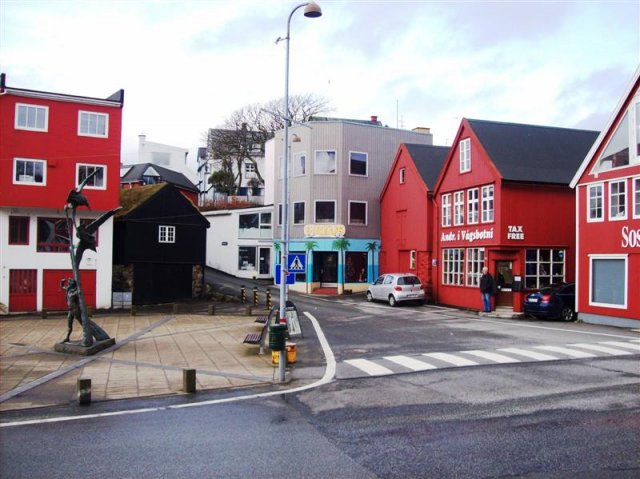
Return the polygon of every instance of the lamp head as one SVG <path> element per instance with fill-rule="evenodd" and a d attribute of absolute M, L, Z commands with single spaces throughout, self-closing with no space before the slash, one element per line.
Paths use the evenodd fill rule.
<path fill-rule="evenodd" d="M 311 18 L 316 18 L 321 16 L 322 15 L 322 11 L 319 5 L 313 1 L 309 3 L 305 6 L 304 12 L 304 16 Z"/>

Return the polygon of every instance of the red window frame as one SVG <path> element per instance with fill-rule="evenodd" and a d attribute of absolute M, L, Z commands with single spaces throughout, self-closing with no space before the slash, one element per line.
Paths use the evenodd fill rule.
<path fill-rule="evenodd" d="M 8 245 L 29 245 L 29 228 L 30 218 L 23 216 L 9 216 L 9 232 Z"/>

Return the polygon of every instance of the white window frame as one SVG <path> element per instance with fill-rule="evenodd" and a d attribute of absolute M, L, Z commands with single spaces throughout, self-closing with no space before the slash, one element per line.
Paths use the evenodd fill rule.
<path fill-rule="evenodd" d="M 633 205 L 632 212 L 632 216 L 635 220 L 640 218 L 640 177 L 631 177 L 632 185 L 632 201 Z"/>
<path fill-rule="evenodd" d="M 80 182 L 80 171 L 82 167 L 91 168 L 100 168 L 103 170 L 102 179 L 102 185 L 97 186 L 94 184 L 87 183 L 84 188 L 88 189 L 101 190 L 106 190 L 107 184 L 107 165 L 90 164 L 78 163 L 76 166 L 76 186 L 79 186 Z"/>
<path fill-rule="evenodd" d="M 454 226 L 464 225 L 464 202 L 465 194 L 464 190 L 454 192 L 453 211 L 453 222 Z"/>
<path fill-rule="evenodd" d="M 467 224 L 479 224 L 479 188 L 472 188 L 467 190 Z"/>
<path fill-rule="evenodd" d="M 300 153 L 295 153 L 293 159 L 292 176 L 304 176 L 308 173 L 307 172 L 306 152 L 298 152 Z M 302 169 L 304 170 L 301 173 L 297 171 L 297 166 L 299 166 L 299 161 L 300 157 L 304 159 L 302 164 L 304 165 Z"/>
<path fill-rule="evenodd" d="M 478 287 L 480 283 L 480 278 L 482 275 L 482 269 L 485 265 L 485 248 L 481 247 L 482 248 L 467 248 L 466 253 L 466 286 L 473 287 Z"/>
<path fill-rule="evenodd" d="M 336 200 L 324 199 L 319 199 L 314 201 L 314 223 L 317 224 L 336 224 L 337 220 L 337 202 Z M 320 202 L 333 203 L 334 207 L 334 216 L 333 221 L 323 221 L 319 223 L 317 217 L 317 204 Z"/>
<path fill-rule="evenodd" d="M 603 222 L 605 217 L 606 205 L 605 201 L 604 188 L 604 183 L 595 183 L 587 186 L 586 199 L 586 210 L 587 222 Z M 592 198 L 596 200 L 599 198 L 601 202 L 600 209 L 600 216 L 593 216 L 592 213 L 594 210 L 591 203 L 592 197 L 592 191 L 597 191 L 595 190 L 599 190 L 599 195 Z"/>
<path fill-rule="evenodd" d="M 589 305 L 617 309 L 627 309 L 628 301 L 629 279 L 629 275 L 628 254 L 589 254 Z M 624 299 L 623 304 L 605 303 L 595 302 L 593 298 L 593 266 L 594 260 L 624 260 L 624 280 L 625 286 L 623 289 Z"/>
<path fill-rule="evenodd" d="M 626 220 L 628 216 L 627 199 L 627 182 L 625 178 L 621 180 L 613 180 L 608 183 L 609 192 L 608 197 L 609 202 L 608 215 L 608 219 L 611 221 L 615 221 Z M 624 191 L 623 193 L 616 193 L 616 196 L 620 196 L 624 202 L 621 203 L 624 210 L 624 215 L 613 215 L 614 200 L 613 185 L 618 185 L 616 184 L 623 185 Z"/>
<path fill-rule="evenodd" d="M 175 243 L 176 233 L 176 227 L 167 225 L 159 225 L 158 236 L 158 243 Z"/>
<path fill-rule="evenodd" d="M 465 262 L 465 248 L 446 248 L 442 250 L 442 285 L 464 286 Z"/>
<path fill-rule="evenodd" d="M 399 169 L 399 183 L 401 184 L 405 184 L 406 180 L 406 169 L 407 168 L 403 167 Z"/>
<path fill-rule="evenodd" d="M 14 158 L 13 169 L 13 177 L 12 175 L 13 184 L 21 185 L 36 186 L 47 186 L 47 161 L 42 159 L 22 158 Z M 26 162 L 41 163 L 43 166 L 43 175 L 42 182 L 36 182 L 34 177 L 33 181 L 16 179 L 16 176 L 18 172 L 18 162 Z M 26 176 L 25 174 L 20 176 Z"/>
<path fill-rule="evenodd" d="M 349 200 L 348 203 L 348 223 L 349 225 L 360 226 L 367 226 L 368 224 L 368 202 L 366 201 L 355 201 Z M 364 204 L 365 208 L 365 214 L 364 223 L 356 223 L 352 222 L 351 213 L 351 205 L 356 203 L 360 204 Z"/>
<path fill-rule="evenodd" d="M 481 188 L 482 194 L 482 204 L 481 223 L 490 223 L 494 221 L 494 207 L 495 203 L 494 196 L 494 185 L 486 185 Z M 487 193 L 485 196 L 485 191 Z"/>
<path fill-rule="evenodd" d="M 466 138 L 459 141 L 459 172 L 462 173 L 471 172 L 471 142 L 470 138 Z"/>
<path fill-rule="evenodd" d="M 20 103 L 16 103 L 15 111 L 15 115 L 14 128 L 20 130 L 34 131 L 41 132 L 48 132 L 48 120 L 49 106 Z M 26 109 L 28 113 L 30 109 L 36 110 L 36 120 L 37 118 L 37 111 L 44 111 L 44 124 L 42 128 L 37 127 L 37 120 L 35 125 L 29 125 L 28 116 L 27 112 L 27 120 L 26 124 L 20 124 L 19 119 L 19 112 L 22 108 Z"/>
<path fill-rule="evenodd" d="M 78 113 L 78 125 L 77 132 L 78 136 L 100 138 L 108 138 L 109 134 L 109 115 L 105 113 L 89 111 L 81 110 Z M 105 128 L 104 134 L 97 132 L 87 131 L 83 131 L 83 115 L 88 115 L 91 117 L 100 117 L 104 118 Z"/>
<path fill-rule="evenodd" d="M 337 161 L 338 159 L 336 150 L 315 150 L 314 155 L 314 175 L 337 175 L 338 168 Z M 318 160 L 318 153 L 333 153 L 334 157 L 334 172 L 318 172 L 317 164 Z"/>
<path fill-rule="evenodd" d="M 349 176 L 364 177 L 368 177 L 368 153 L 364 152 L 356 151 L 349 151 Z M 352 154 L 363 155 L 365 156 L 364 164 L 365 162 L 365 173 L 363 174 L 357 173 L 353 173 L 352 170 Z"/>
<path fill-rule="evenodd" d="M 444 227 L 450 227 L 452 224 L 452 215 L 451 194 L 449 193 L 442 195 L 441 214 L 442 218 L 441 219 L 441 225 Z"/>
<path fill-rule="evenodd" d="M 296 225 L 305 224 L 306 218 L 306 203 L 303 201 L 299 201 L 297 202 L 293 202 L 292 210 L 293 214 L 293 224 Z M 301 223 L 300 221 L 296 221 L 295 214 L 295 205 L 297 205 L 298 204 L 302 204 L 303 206 L 303 217 Z"/>

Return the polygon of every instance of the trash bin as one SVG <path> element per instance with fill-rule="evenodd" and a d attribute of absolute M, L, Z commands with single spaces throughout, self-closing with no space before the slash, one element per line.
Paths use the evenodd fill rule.
<path fill-rule="evenodd" d="M 297 359 L 297 343 L 287 343 L 286 348 L 287 354 L 286 352 L 287 363 L 292 364 L 296 363 Z M 278 365 L 279 363 L 280 355 L 280 351 L 272 350 L 272 365 Z"/>
<path fill-rule="evenodd" d="M 280 351 L 285 349 L 286 338 L 287 332 L 287 324 L 274 324 L 270 326 L 269 339 L 269 346 L 272 351 Z"/>

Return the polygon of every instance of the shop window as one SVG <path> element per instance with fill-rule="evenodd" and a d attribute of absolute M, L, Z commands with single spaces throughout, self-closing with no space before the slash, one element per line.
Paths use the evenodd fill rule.
<path fill-rule="evenodd" d="M 626 180 L 621 180 L 619 181 L 613 181 L 609 183 L 609 220 L 623 220 L 627 218 L 626 209 Z"/>
<path fill-rule="evenodd" d="M 616 308 L 627 308 L 627 259 L 626 255 L 604 255 L 602 256 L 592 256 L 590 259 L 591 264 L 590 275 L 590 305 L 611 307 Z"/>
<path fill-rule="evenodd" d="M 305 202 L 293 202 L 293 224 L 305 224 Z"/>
<path fill-rule="evenodd" d="M 238 270 L 245 270 L 252 271 L 256 269 L 256 247 L 240 246 L 238 250 Z"/>
<path fill-rule="evenodd" d="M 78 118 L 78 136 L 87 136 L 103 138 L 108 138 L 108 122 L 109 116 L 106 114 L 94 112 L 83 111 L 79 111 Z"/>
<path fill-rule="evenodd" d="M 367 262 L 368 254 L 365 252 L 345 252 L 345 283 L 363 283 L 367 282 Z"/>
<path fill-rule="evenodd" d="M 47 252 L 68 253 L 69 251 L 71 234 L 66 218 L 38 218 L 37 229 L 37 252 Z"/>
<path fill-rule="evenodd" d="M 529 289 L 537 289 L 554 283 L 563 282 L 565 279 L 565 249 L 526 249 L 525 276 L 525 287 Z"/>
<path fill-rule="evenodd" d="M 356 225 L 367 225 L 367 202 L 349 201 L 349 224 Z"/>
<path fill-rule="evenodd" d="M 441 222 L 443 227 L 451 226 L 451 194 L 443 194 L 442 197 L 442 203 L 441 207 L 442 211 L 441 215 L 442 217 Z"/>
<path fill-rule="evenodd" d="M 294 155 L 293 162 L 293 176 L 302 176 L 306 174 L 306 153 L 298 153 Z"/>
<path fill-rule="evenodd" d="M 48 128 L 48 106 L 43 106 L 17 103 L 16 105 L 15 120 L 15 129 L 47 132 Z"/>
<path fill-rule="evenodd" d="M 159 225 L 159 234 L 158 238 L 159 243 L 175 243 L 176 237 L 176 226 Z"/>
<path fill-rule="evenodd" d="M 85 187 L 88 189 L 106 189 L 106 167 L 101 165 L 76 164 L 76 186 L 80 185 L 83 181 L 87 180 Z"/>
<path fill-rule="evenodd" d="M 315 223 L 335 223 L 336 219 L 336 201 L 324 201 L 320 200 L 315 202 Z"/>
<path fill-rule="evenodd" d="M 454 193 L 454 225 L 464 225 L 464 191 L 459 191 Z"/>
<path fill-rule="evenodd" d="M 9 216 L 9 233 L 8 244 L 13 245 L 29 245 L 29 227 L 30 219 L 29 217 L 15 216 Z"/>
<path fill-rule="evenodd" d="M 451 248 L 449 249 L 443 249 L 442 268 L 442 283 L 448 285 L 458 285 L 462 286 L 464 283 L 463 279 L 464 275 L 464 266 L 465 250 L 462 248 Z"/>
<path fill-rule="evenodd" d="M 494 185 L 488 185 L 482 187 L 482 222 L 485 223 L 494 222 Z"/>
<path fill-rule="evenodd" d="M 321 150 L 315 152 L 315 157 L 314 174 L 336 174 L 336 151 L 332 150 Z"/>
<path fill-rule="evenodd" d="M 479 221 L 479 197 L 478 199 L 479 192 L 479 188 L 472 188 L 467 191 L 467 223 L 472 224 L 477 224 Z"/>
<path fill-rule="evenodd" d="M 485 248 L 468 248 L 466 251 L 467 264 L 466 271 L 466 286 L 479 287 L 479 283 L 485 261 Z"/>
<path fill-rule="evenodd" d="M 588 221 L 592 222 L 604 220 L 604 185 L 601 183 L 597 184 L 589 185 L 587 189 L 588 203 Z"/>
<path fill-rule="evenodd" d="M 459 169 L 460 173 L 463 173 L 471 171 L 471 142 L 469 137 L 460 141 L 459 146 Z"/>
<path fill-rule="evenodd" d="M 14 164 L 13 184 L 30 185 L 35 185 L 42 186 L 46 185 L 46 161 L 43 160 L 33 159 L 15 158 Z"/>
<path fill-rule="evenodd" d="M 368 154 L 360 152 L 349 152 L 349 174 L 357 176 L 367 176 L 368 172 Z"/>

